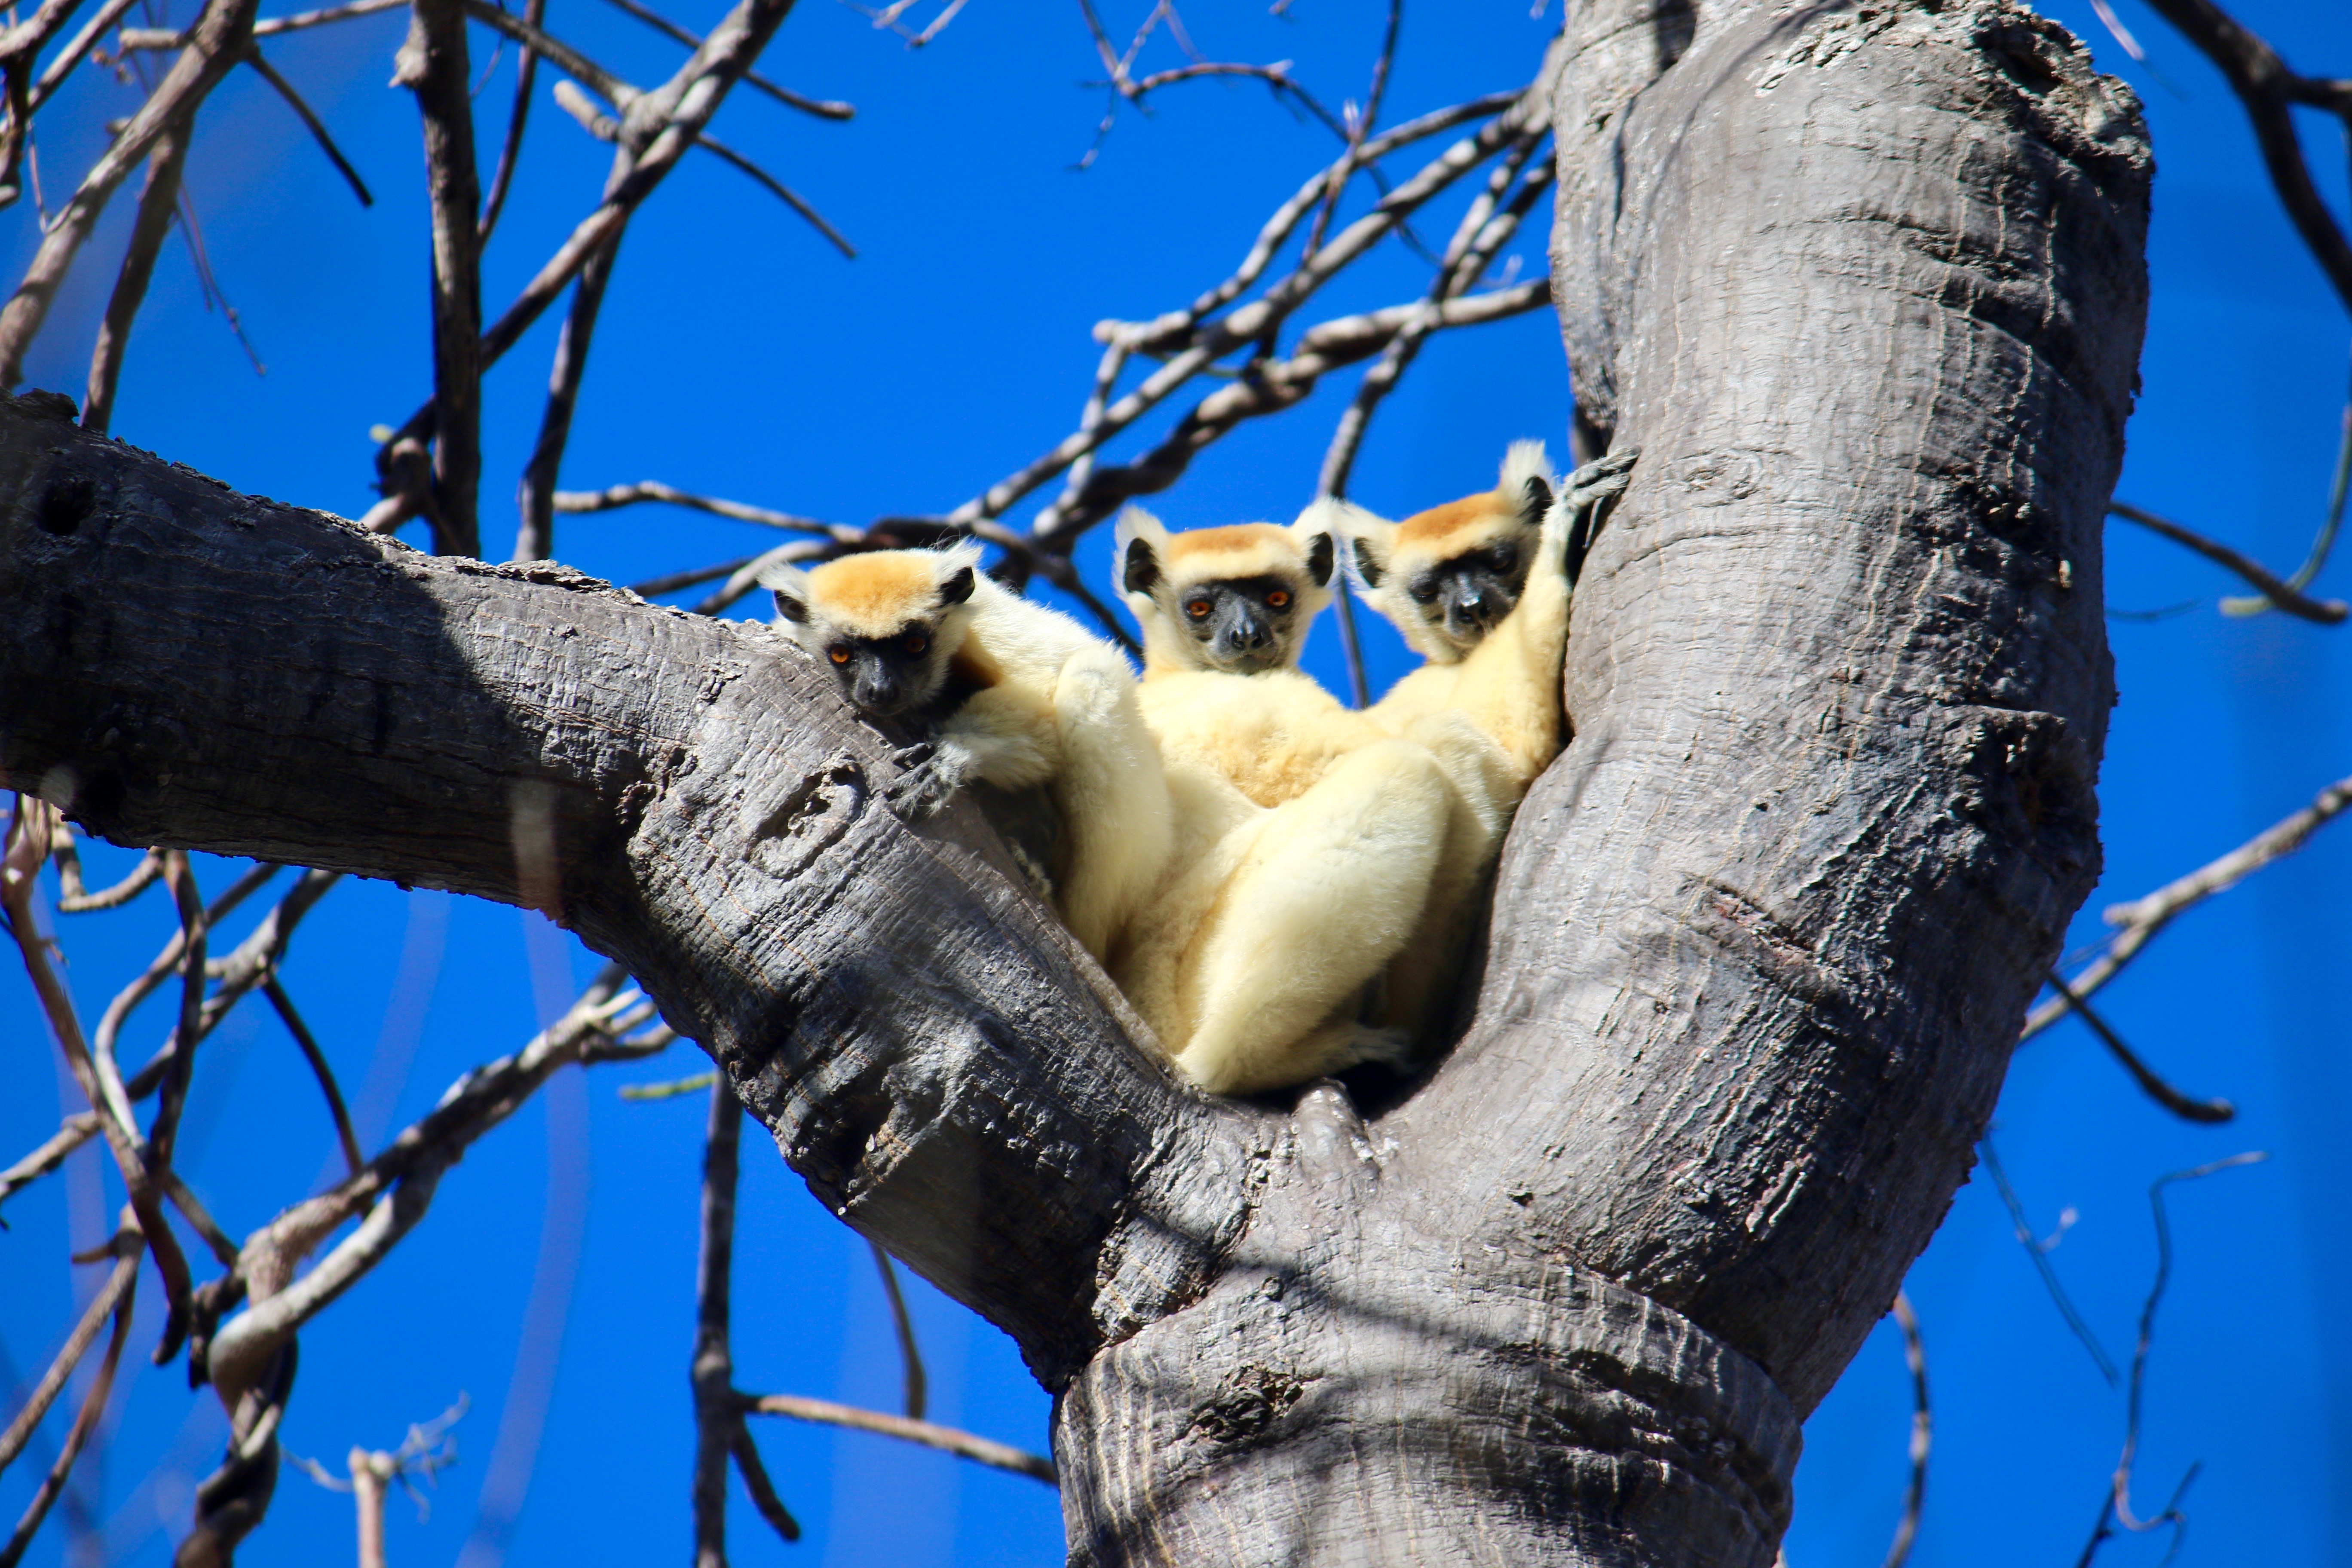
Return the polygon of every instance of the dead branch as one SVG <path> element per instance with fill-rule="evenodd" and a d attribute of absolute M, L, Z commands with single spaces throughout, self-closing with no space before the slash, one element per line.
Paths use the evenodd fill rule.
<path fill-rule="evenodd" d="M 902 1357 L 905 1416 L 919 1421 L 926 1415 L 928 1381 L 910 1313 L 893 1260 L 879 1242 L 868 1242 L 891 1311 L 895 1331 Z"/>
<path fill-rule="evenodd" d="M 99 1332 L 133 1287 L 143 1247 L 134 1231 L 120 1233 L 110 1244 L 116 1265 L 16 1415 L 0 1436 L 0 1472 L 4 1472 L 21 1453 L 96 1339 Z"/>
<path fill-rule="evenodd" d="M 261 75 L 298 115 L 335 169 L 349 184 L 362 207 L 373 206 L 373 199 L 362 177 L 334 142 L 323 121 L 289 81 L 270 64 L 257 45 L 247 57 L 247 63 Z"/>
<path fill-rule="evenodd" d="M 2352 400 L 2348 400 L 2341 416 L 2339 444 L 2325 518 L 2303 563 L 2286 581 L 2289 586 L 2299 591 L 2307 588 L 2326 564 L 2336 543 L 2346 515 L 2347 500 L 2352 500 Z M 2219 605 L 2224 616 L 2252 616 L 2277 607 L 2268 596 L 2225 596 Z"/>
<path fill-rule="evenodd" d="M 2276 824 L 2241 847 L 2137 900 L 2110 906 L 2102 916 L 2109 926 L 2119 928 L 2100 954 L 2065 983 L 2076 997 L 2087 997 L 2107 984 L 2179 914 L 2303 847 L 2315 830 L 2352 806 L 2352 776 L 2324 788 L 2310 805 Z M 2047 1028 L 2071 1010 L 2063 995 L 2033 1008 L 2021 1033 L 2021 1043 Z"/>
<path fill-rule="evenodd" d="M 74 195 L 45 229 L 41 242 L 15 294 L 0 310 L 0 389 L 11 389 L 21 380 L 23 361 L 72 264 L 117 187 L 151 153 L 166 130 L 189 123 L 211 89 L 242 59 L 248 46 L 257 0 L 208 0 L 189 42 L 163 80 L 97 161 Z"/>
<path fill-rule="evenodd" d="M 100 1119 L 96 1111 L 83 1111 L 66 1116 L 58 1132 L 0 1174 L 0 1202 L 60 1167 L 66 1159 L 101 1131 Z"/>
<path fill-rule="evenodd" d="M 102 432 L 108 429 L 133 321 L 144 300 L 159 254 L 176 214 L 190 137 L 187 126 L 167 129 L 151 156 L 130 241 L 94 346 L 82 418 L 84 427 Z"/>
<path fill-rule="evenodd" d="M 2054 968 L 2047 974 L 2050 984 L 2058 991 L 2062 1001 L 2083 1019 L 2149 1098 L 2182 1119 L 2208 1125 L 2227 1121 L 2234 1118 L 2234 1107 L 2225 1099 L 2197 1100 L 2188 1096 L 2155 1073 L 2101 1016 L 2092 1009 Z"/>
<path fill-rule="evenodd" d="M 2272 605 L 2289 614 L 2324 625 L 2341 624 L 2352 612 L 2352 605 L 2339 600 L 2315 600 L 2302 594 L 2294 585 L 2237 550 L 2137 507 L 2119 502 L 2110 502 L 2109 513 L 2128 520 L 2189 548 L 2232 572 L 2260 589 Z"/>
<path fill-rule="evenodd" d="M 0 1550 L 0 1568 L 15 1568 L 62 1490 L 73 1468 L 107 1406 L 131 1321 L 137 1271 L 136 1250 L 117 1265 L 116 1276 L 124 1279 L 114 1303 L 114 1330 L 96 1376 L 92 1379 L 79 1410 L 56 1460 L 17 1523 L 12 1537 Z"/>
<path fill-rule="evenodd" d="M 730 576 L 760 560 L 761 556 L 749 556 L 660 576 L 628 585 L 627 591 L 648 600 L 671 593 Z M 558 510 L 563 510 L 562 503 L 564 494 L 577 492 L 558 492 Z"/>
<path fill-rule="evenodd" d="M 742 81 L 783 104 L 824 119 L 839 121 L 853 119 L 856 112 L 855 106 L 844 101 L 812 99 L 778 85 L 756 71 L 745 71 Z M 611 5 L 691 49 L 701 47 L 703 38 L 633 0 L 608 0 Z"/>
<path fill-rule="evenodd" d="M 477 510 L 480 468 L 480 382 L 488 359 L 482 353 L 478 234 L 480 205 L 473 133 L 465 0 L 413 0 L 409 35 L 396 58 L 393 83 L 415 90 L 423 120 L 432 224 L 434 281 L 432 321 L 436 394 L 433 404 L 434 464 L 434 549 L 437 553 L 476 555 L 481 551 Z"/>
<path fill-rule="evenodd" d="M 515 89 L 500 152 L 478 226 L 477 248 L 486 247 L 509 195 L 525 132 L 540 56 L 535 48 L 524 44 L 519 52 Z M 543 22 L 545 0 L 527 0 L 523 21 L 535 29 Z"/>
<path fill-rule="evenodd" d="M 2321 195 L 2305 163 L 2292 112 L 2297 104 L 2336 113 L 2352 132 L 2352 81 L 2302 77 L 2291 70 L 2269 45 L 2209 0 L 2149 0 L 2149 4 L 2221 70 L 2246 110 L 2277 195 L 2305 242 L 2347 308 L 2352 308 L 2352 247 Z"/>
<path fill-rule="evenodd" d="M 817 534 L 847 543 L 864 540 L 866 530 L 682 490 L 657 480 L 614 485 L 599 491 L 558 491 L 551 496 L 556 514 L 586 515 L 648 502 L 670 504 L 774 529 Z M 646 597 L 692 584 L 685 580 L 671 582 L 667 578 L 652 580 L 668 585 L 648 589 L 645 584 L 632 589 Z M 701 568 L 693 580 L 704 582 L 721 574 L 721 568 Z"/>
<path fill-rule="evenodd" d="M 161 879 L 163 865 L 160 851 L 149 850 L 131 873 L 115 885 L 94 894 L 86 891 L 78 848 L 68 825 L 59 822 L 58 842 L 51 856 L 58 872 L 60 890 L 56 908 L 60 914 L 92 912 L 121 907 Z"/>
<path fill-rule="evenodd" d="M 1989 1131 L 1978 1144 L 1978 1152 L 2011 1218 L 2014 1233 L 2032 1263 L 2051 1300 L 2075 1337 L 2082 1343 L 2111 1389 L 2120 1381 L 2118 1373 L 2096 1336 L 2065 1291 L 2048 1256 L 2056 1237 L 2045 1242 L 2037 1238 L 2021 1198 L 2006 1174 Z M 2067 1222 L 2063 1217 L 2059 1235 L 2063 1235 Z"/>
<path fill-rule="evenodd" d="M 787 1394 L 745 1395 L 744 1410 L 750 1414 L 780 1415 L 808 1422 L 836 1426 L 891 1436 L 939 1449 L 985 1465 L 1023 1474 L 1050 1485 L 1059 1485 L 1055 1461 L 965 1431 L 827 1401 Z"/>
<path fill-rule="evenodd" d="M 700 1205 L 700 1241 L 697 1278 L 697 1321 L 690 1370 L 698 1437 L 692 1490 L 697 1568 L 726 1568 L 727 1467 L 744 1422 L 733 1392 L 730 1335 L 731 1269 L 742 1109 L 730 1083 L 715 1080 L 710 1089 Z"/>
<path fill-rule="evenodd" d="M 1913 1382 L 1914 1408 L 1908 1447 L 1910 1472 L 1902 1517 L 1882 1568 L 1905 1568 L 1916 1542 L 1923 1511 L 1925 1489 L 1933 1436 L 1932 1415 L 1924 1343 L 1916 1312 L 1906 1292 L 1898 1290 L 1891 1310 L 1904 1336 L 1906 1363 Z"/>
<path fill-rule="evenodd" d="M 350 1173 L 356 1176 L 364 1162 L 344 1099 L 323 1051 L 274 973 L 261 987 L 308 1062 L 326 1100 Z"/>
<path fill-rule="evenodd" d="M 352 0 L 352 3 L 281 16 L 256 20 L 251 35 L 257 39 L 408 7 L 409 0 Z M 140 50 L 167 50 L 184 47 L 191 39 L 190 31 L 162 28 L 123 28 L 120 36 L 119 47 L 124 53 Z"/>

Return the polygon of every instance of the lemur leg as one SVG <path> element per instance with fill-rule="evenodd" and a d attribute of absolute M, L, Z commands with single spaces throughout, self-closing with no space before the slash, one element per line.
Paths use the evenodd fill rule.
<path fill-rule="evenodd" d="M 1118 656 L 1106 649 L 1074 657 L 1063 667 L 1053 699 L 1064 752 L 1054 792 L 1071 836 L 1069 867 L 1058 900 L 1063 919 L 1076 939 L 1099 961 L 1160 881 L 1174 841 L 1168 781 L 1153 738 L 1145 727 L 1134 681 Z"/>
<path fill-rule="evenodd" d="M 1512 816 L 1518 790 L 1511 760 L 1460 712 L 1442 711 L 1420 720 L 1406 729 L 1407 737 L 1427 747 L 1436 758 L 1450 787 L 1447 828 L 1421 924 L 1389 968 L 1383 1019 L 1416 1046 L 1425 1046 L 1443 1023 L 1465 959 L 1478 900 Z"/>
<path fill-rule="evenodd" d="M 1267 816 L 1241 866 L 1228 882 L 1188 965 L 1186 987 L 1196 998 L 1193 1030 L 1176 1058 L 1191 1079 L 1215 1092 L 1242 1092 L 1289 1083 L 1378 1054 L 1390 1054 L 1397 1042 L 1354 1026 L 1355 1047 L 1325 1026 L 1340 1024 L 1364 986 L 1393 959 L 1420 924 L 1446 828 L 1450 788 L 1431 752 L 1410 742 L 1381 740 L 1350 753 L 1313 787 Z"/>

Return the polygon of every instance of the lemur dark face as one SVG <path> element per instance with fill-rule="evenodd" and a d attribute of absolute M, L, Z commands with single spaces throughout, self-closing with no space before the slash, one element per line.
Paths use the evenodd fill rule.
<path fill-rule="evenodd" d="M 1506 537 L 1437 563 L 1412 575 L 1404 584 L 1408 595 L 1425 618 L 1451 642 L 1465 648 L 1476 645 L 1514 609 L 1523 590 L 1529 568 L 1528 552 L 1517 539 Z"/>
<path fill-rule="evenodd" d="M 852 704 L 866 714 L 891 719 L 926 705 L 938 692 L 944 680 L 946 661 L 931 657 L 932 641 L 928 628 L 918 625 L 887 637 L 875 638 L 838 636 L 826 642 L 822 652 Z"/>
<path fill-rule="evenodd" d="M 1182 593 L 1178 603 L 1182 626 L 1210 666 L 1227 673 L 1255 674 L 1286 664 L 1290 631 L 1297 606 L 1294 590 L 1285 578 L 1266 576 L 1199 583 Z"/>

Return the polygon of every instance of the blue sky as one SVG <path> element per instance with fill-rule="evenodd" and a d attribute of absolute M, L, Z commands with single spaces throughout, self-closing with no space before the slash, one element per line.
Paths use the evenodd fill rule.
<path fill-rule="evenodd" d="M 1092 322 L 1168 310 L 1227 272 L 1264 217 L 1332 146 L 1250 84 L 1190 83 L 1120 117 L 1096 167 L 1075 173 L 1104 106 L 1076 12 L 975 0 L 934 46 L 913 54 L 835 0 L 803 0 L 763 68 L 799 90 L 856 102 L 856 121 L 822 124 L 742 93 L 716 129 L 805 194 L 861 247 L 852 263 L 723 164 L 689 160 L 632 227 L 607 305 L 563 481 L 573 489 L 645 479 L 844 521 L 947 509 L 1046 448 L 1076 420 L 1096 359 Z M 2352 1563 L 2352 1359 L 2340 1336 L 2352 1145 L 2341 1132 L 2352 828 L 2182 920 L 2105 999 L 2116 1026 L 2184 1087 L 2242 1107 L 2227 1129 L 2186 1127 L 2147 1104 L 2074 1023 L 2024 1047 L 2002 1100 L 1997 1138 L 2037 1228 L 2080 1216 L 2050 1258 L 2111 1356 L 2125 1360 L 2155 1255 L 2145 1189 L 2160 1173 L 2255 1147 L 2273 1160 L 2173 1192 L 2177 1265 L 2150 1366 L 2142 1500 L 2201 1460 L 2183 1563 Z M 684 1047 L 650 1065 L 564 1076 L 446 1179 L 429 1220 L 306 1335 L 289 1447 L 330 1460 L 471 1397 L 431 1520 L 394 1500 L 394 1560 L 539 1563 L 670 1558 L 686 1552 L 689 1324 L 701 1102 L 624 1103 L 617 1085 L 691 1073 L 702 1059 Z M 285 39 L 270 54 L 322 112 L 379 197 L 363 211 L 268 89 L 239 74 L 213 100 L 190 169 L 214 267 L 269 373 L 257 376 L 173 241 L 132 345 L 115 433 L 245 489 L 355 516 L 370 500 L 370 425 L 401 420 L 428 388 L 422 170 L 413 101 L 384 86 L 404 23 L 395 14 Z M 2158 150 L 2152 319 L 2123 496 L 2290 568 L 2319 521 L 2347 388 L 2347 318 L 2281 216 L 2229 91 L 2138 0 L 2116 0 L 2155 66 L 2129 61 L 2084 2 L 2050 6 L 2147 99 Z M 2111 623 L 2121 689 L 2102 787 L 2108 875 L 2074 929 L 2267 826 L 2349 768 L 2343 631 L 2213 613 L 2232 583 L 2178 548 L 2116 523 L 2108 557 L 2111 608 L 2187 612 Z M 2123 1434 L 2123 1405 L 2057 1317 L 1982 1176 L 1965 1186 L 1909 1285 L 1927 1334 L 1939 1433 L 1918 1563 L 2074 1561 Z M 593 963 L 558 932 L 510 909 L 370 883 L 341 888 L 308 921 L 287 974 L 374 1142 L 425 1110 L 467 1067 L 518 1047 Z M 1045 1488 L 866 1437 L 773 1423 L 758 1436 L 806 1539 L 786 1549 L 738 1505 L 737 1563 L 1038 1564 L 1059 1555 L 1059 1508 Z M 755 1132 L 747 1139 L 737 1289 L 739 1383 L 888 1406 L 897 1357 L 865 1243 L 824 1214 Z M 1437 341 L 1379 416 L 1354 490 L 1391 513 L 1485 484 L 1506 438 L 1562 435 L 1570 395 L 1552 321 L 1540 314 Z M 248 1006 L 205 1047 L 181 1163 L 233 1233 L 247 1231 L 329 1172 L 332 1138 L 277 1021 Z M 1798 1568 L 1876 1563 L 1900 1507 L 1910 1396 L 1896 1335 L 1885 1326 L 1811 1424 L 1789 1559 Z M 173 1367 L 132 1378 L 92 1507 L 111 1562 L 164 1563 L 224 1425 Z M 0 1247 L 0 1341 L 18 1378 L 46 1357 L 73 1301 L 60 1254 L 97 1235 L 118 1201 L 95 1155 L 11 1204 Z M 1348 379 L 1301 408 L 1238 431 L 1154 506 L 1178 526 L 1290 514 L 1308 495 Z M 1389 119 L 1524 80 L 1548 29 L 1517 0 L 1412 9 Z M 1381 17 L 1367 3 L 1195 4 L 1185 17 L 1217 58 L 1289 59 L 1328 101 L 1360 94 Z M 916 1285 L 937 1418 L 1042 1448 L 1048 1406 L 1003 1335 Z M 517 195 L 488 253 L 485 298 L 495 311 L 595 197 L 607 157 L 547 100 L 544 73 Z M 558 557 L 620 582 L 751 552 L 773 537 L 746 526 L 653 507 L 561 522 Z M 502 553 L 554 337 L 551 316 L 489 377 L 483 536 Z M 71 1093 L 47 1065 L 21 974 L 0 968 L 0 1009 L 20 1044 L 0 1104 L 0 1157 L 37 1143 Z M 87 1017 L 155 952 L 171 917 L 155 896 L 126 914 L 65 921 L 73 983 Z M 31 361 L 28 382 L 77 393 L 130 207 L 119 201 Z M 350 1504 L 289 1471 L 247 1564 L 334 1561 L 349 1550 Z M 132 93 L 88 70 L 40 126 L 50 201 Z M 603 5 L 555 0 L 549 26 L 641 82 L 681 53 Z M 2269 0 L 2236 9 L 2307 71 L 2342 70 L 2350 42 L 2325 8 Z M 1340 280 L 1305 321 L 1412 298 L 1426 279 L 1401 253 Z M 2341 142 L 2315 117 L 2304 126 L 2321 180 L 2343 210 Z M 25 205 L 0 219 L 0 261 L 20 270 L 34 237 Z M 487 160 L 504 114 L 510 55 L 480 99 Z M 0 1480 L 0 1519 L 23 1507 L 35 1466 Z M 2161 1542 L 2121 1541 L 2101 1561 L 2155 1563 Z M 1325 629 L 1309 662 L 1335 682 L 1337 639 Z M 142 1053 L 165 1028 L 152 1008 L 128 1037 Z M 1403 660 L 1376 627 L 1376 679 Z M 54 1524 L 30 1561 L 64 1560 Z M 131 858 L 96 847 L 93 880 Z M 1081 555 L 1099 583 L 1108 541 Z"/>

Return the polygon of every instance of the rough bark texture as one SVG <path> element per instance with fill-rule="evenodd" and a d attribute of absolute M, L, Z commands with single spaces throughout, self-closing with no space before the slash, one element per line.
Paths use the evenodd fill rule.
<path fill-rule="evenodd" d="M 2101 617 L 2097 515 L 2117 468 L 2140 327 L 2147 157 L 2132 105 L 2053 25 L 1994 0 L 1933 7 L 1578 11 L 1562 101 L 1556 281 L 1589 433 L 1643 448 L 1633 487 L 1586 569 L 1566 674 L 1577 739 L 1528 801 L 1506 851 L 1475 1023 L 1445 1063 L 1370 1123 L 1330 1084 L 1278 1106 L 1212 1101 L 1173 1083 L 1100 976 L 1025 891 L 969 804 L 910 828 L 887 798 L 894 741 L 860 727 L 770 633 L 650 607 L 562 568 L 442 561 L 216 485 L 12 404 L 0 433 L 0 773 L 115 839 L 256 854 L 541 905 L 630 968 L 679 1028 L 709 1048 L 822 1199 L 1013 1335 L 1058 1401 L 1056 1443 L 1075 1563 L 1769 1564 L 1788 1516 L 1800 1426 L 1886 1304 L 1964 1175 L 2032 985 L 2097 869 L 2093 781 L 2111 689 Z"/>

